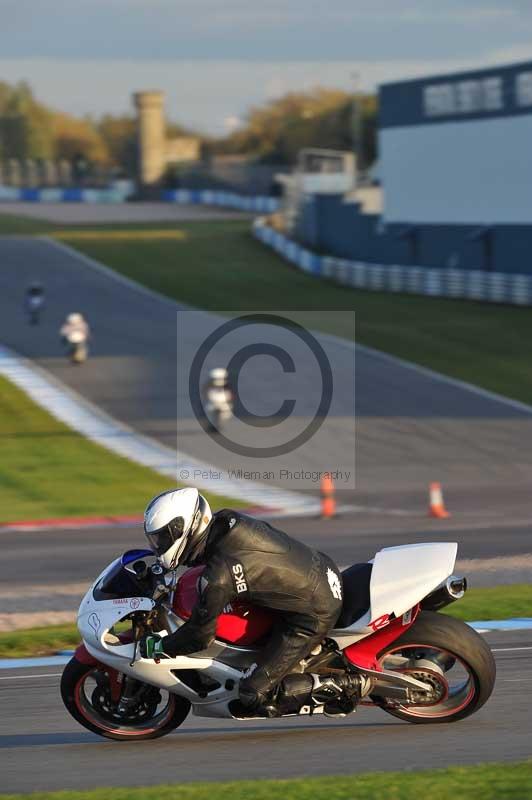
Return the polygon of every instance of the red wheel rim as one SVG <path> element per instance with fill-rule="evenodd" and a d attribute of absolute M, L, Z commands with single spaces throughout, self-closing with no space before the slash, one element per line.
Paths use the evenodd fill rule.
<path fill-rule="evenodd" d="M 459 713 L 471 703 L 477 691 L 477 684 L 475 675 L 471 668 L 465 661 L 455 654 L 442 648 L 419 643 L 399 646 L 386 652 L 380 659 L 381 666 L 385 668 L 386 659 L 397 654 L 403 655 L 409 651 L 425 651 L 424 660 L 433 660 L 437 663 L 433 655 L 443 656 L 443 660 L 452 660 L 453 664 L 444 675 L 446 690 L 443 696 L 438 698 L 434 703 L 417 705 L 401 704 L 394 705 L 394 709 L 403 715 L 417 718 L 438 719 L 453 716 Z M 404 669 L 399 666 L 387 667 L 397 672 L 416 673 L 423 672 L 437 676 L 439 682 L 443 683 L 439 671 L 422 668 L 417 671 L 415 665 L 406 667 L 406 663 Z M 453 676 L 447 675 L 457 667 L 457 673 Z M 409 661 L 409 657 L 404 660 Z"/>

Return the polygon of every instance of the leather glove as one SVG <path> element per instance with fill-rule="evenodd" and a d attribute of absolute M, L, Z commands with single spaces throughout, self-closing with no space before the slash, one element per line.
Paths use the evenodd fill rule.
<path fill-rule="evenodd" d="M 140 654 L 143 658 L 159 660 L 162 657 L 166 657 L 163 647 L 163 638 L 157 634 L 148 634 L 141 637 L 138 644 Z"/>

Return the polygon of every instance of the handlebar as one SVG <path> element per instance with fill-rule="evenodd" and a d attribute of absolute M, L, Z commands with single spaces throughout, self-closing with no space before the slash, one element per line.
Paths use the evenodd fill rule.
<path fill-rule="evenodd" d="M 172 583 L 168 586 L 165 581 L 165 572 L 161 565 L 156 563 L 149 567 L 144 560 L 139 560 L 133 563 L 132 568 L 138 581 L 151 589 L 151 598 L 155 603 L 170 593 L 173 587 Z"/>
<path fill-rule="evenodd" d="M 163 597 L 170 593 L 171 588 L 162 583 L 158 583 L 155 587 L 152 597 L 153 601 L 156 602 Z"/>

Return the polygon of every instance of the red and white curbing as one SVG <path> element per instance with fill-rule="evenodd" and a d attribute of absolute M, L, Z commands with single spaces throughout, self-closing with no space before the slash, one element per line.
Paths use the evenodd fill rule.
<path fill-rule="evenodd" d="M 0 374 L 22 389 L 32 400 L 59 420 L 94 442 L 123 457 L 154 470 L 178 483 L 188 483 L 177 476 L 185 474 L 209 476 L 220 472 L 214 465 L 202 462 L 180 451 L 175 451 L 148 437 L 142 435 L 112 417 L 30 361 L 0 344 Z M 262 513 L 278 516 L 302 516 L 319 513 L 319 501 L 303 494 L 252 481 L 240 480 L 227 477 L 218 479 L 205 477 L 193 482 L 199 488 L 217 494 L 247 502 Z"/>
<path fill-rule="evenodd" d="M 65 529 L 72 530 L 79 530 L 90 528 L 122 527 L 139 524 L 143 523 L 143 517 L 138 515 L 115 515 L 103 516 L 70 517 L 42 519 L 36 520 L 21 520 L 0 523 L 0 532 L 28 532 Z"/>

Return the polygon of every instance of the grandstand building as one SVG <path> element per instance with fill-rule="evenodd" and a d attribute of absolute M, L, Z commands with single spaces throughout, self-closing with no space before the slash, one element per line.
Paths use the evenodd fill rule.
<path fill-rule="evenodd" d="M 436 76 L 387 84 L 380 87 L 379 157 L 383 199 L 383 214 L 366 214 L 359 204 L 344 196 L 315 195 L 303 204 L 297 227 L 297 236 L 310 246 L 339 257 L 393 264 L 416 264 L 429 267 L 446 267 L 532 274 L 532 61 L 503 67 Z"/>

